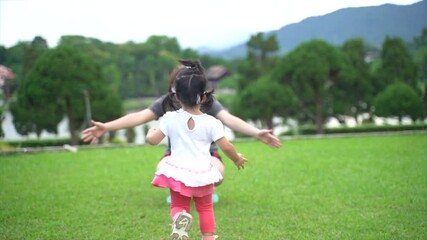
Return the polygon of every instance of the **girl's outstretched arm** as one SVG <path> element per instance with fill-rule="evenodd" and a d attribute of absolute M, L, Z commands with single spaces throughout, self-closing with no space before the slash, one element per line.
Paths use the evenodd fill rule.
<path fill-rule="evenodd" d="M 247 161 L 247 159 L 241 154 L 237 152 L 234 146 L 227 138 L 223 137 L 216 141 L 216 143 L 224 153 L 226 156 L 232 160 L 239 170 L 242 168 L 244 168 L 244 165 Z"/>
<path fill-rule="evenodd" d="M 107 132 L 110 131 L 127 128 L 138 126 L 151 121 L 157 119 L 157 115 L 153 111 L 149 109 L 145 109 L 138 112 L 128 114 L 122 117 L 112 121 L 104 123 L 92 120 L 92 127 L 87 128 L 82 131 L 82 135 L 81 139 L 85 142 L 89 142 L 92 144 L 94 143 L 102 136 Z"/>

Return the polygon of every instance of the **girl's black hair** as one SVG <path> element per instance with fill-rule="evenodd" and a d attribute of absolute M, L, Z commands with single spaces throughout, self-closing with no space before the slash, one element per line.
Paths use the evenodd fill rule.
<path fill-rule="evenodd" d="M 172 73 L 170 81 L 169 92 L 168 96 L 163 100 L 162 105 L 163 111 L 165 112 L 169 110 L 175 110 L 179 109 L 175 97 L 177 96 L 182 104 L 189 107 L 193 107 L 201 103 L 203 109 L 209 109 L 212 105 L 214 101 L 213 96 L 213 90 L 208 90 L 209 83 L 205 74 L 205 71 L 199 60 L 191 60 L 179 59 L 179 61 L 183 66 Z M 206 95 L 206 100 L 202 102 L 203 98 Z"/>

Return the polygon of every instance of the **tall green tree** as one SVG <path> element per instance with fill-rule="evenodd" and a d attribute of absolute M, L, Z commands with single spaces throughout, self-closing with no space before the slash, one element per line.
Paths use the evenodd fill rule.
<path fill-rule="evenodd" d="M 251 36 L 247 43 L 247 55 L 246 59 L 242 60 L 238 63 L 238 73 L 235 78 L 237 85 L 238 96 L 234 98 L 233 110 L 241 116 L 245 118 L 256 120 L 261 120 L 262 124 L 272 129 L 272 121 L 273 117 L 283 115 L 283 105 L 286 105 L 287 101 L 286 97 L 289 96 L 288 91 L 270 77 L 271 72 L 277 60 L 275 54 L 279 49 L 278 43 L 275 35 L 267 35 L 259 33 Z M 281 105 L 281 100 L 283 100 Z"/>
<path fill-rule="evenodd" d="M 14 125 L 18 132 L 23 135 L 33 132 L 40 135 L 43 130 L 53 133 L 57 133 L 57 126 L 64 116 L 68 119 L 70 135 L 72 144 L 78 144 L 78 133 L 80 128 L 84 123 L 86 118 L 83 91 L 89 91 L 94 118 L 103 121 L 113 118 L 119 117 L 122 113 L 120 99 L 111 92 L 102 76 L 100 67 L 82 52 L 70 47 L 59 45 L 57 48 L 49 50 L 37 61 L 34 67 L 19 87 L 16 101 L 11 103 L 11 111 L 14 117 Z"/>
<path fill-rule="evenodd" d="M 248 54 L 249 58 L 262 65 L 266 67 L 269 64 L 271 64 L 271 57 L 279 50 L 279 46 L 275 35 L 273 34 L 268 36 L 263 33 L 258 33 L 252 36 L 246 44 L 248 49 Z"/>
<path fill-rule="evenodd" d="M 262 33 L 257 33 L 259 34 L 252 35 L 246 44 L 247 48 L 247 56 L 245 60 L 240 62 L 238 69 L 239 74 L 241 77 L 238 82 L 239 88 L 241 90 L 248 86 L 273 69 L 276 63 L 276 54 L 279 50 L 279 46 L 275 35 L 268 36 Z"/>
<path fill-rule="evenodd" d="M 423 97 L 424 105 L 427 112 L 427 28 L 424 28 L 420 36 L 414 38 L 413 44 L 414 48 L 414 61 L 418 67 L 418 80 L 422 90 L 423 94 Z"/>
<path fill-rule="evenodd" d="M 389 85 L 398 81 L 402 81 L 410 86 L 415 89 L 417 89 L 417 68 L 403 40 L 397 37 L 386 37 L 382 45 L 381 54 L 381 63 L 377 73 L 377 78 L 375 82 L 376 92 L 378 93 L 385 89 Z"/>
<path fill-rule="evenodd" d="M 337 119 L 342 115 L 349 116 L 353 116 L 356 122 L 358 122 L 358 115 L 362 113 L 368 112 L 373 100 L 374 95 L 372 81 L 372 77 L 369 69 L 369 65 L 365 60 L 367 48 L 362 38 L 354 38 L 345 42 L 341 49 L 346 59 L 343 71 L 341 71 L 340 78 L 333 86 L 334 102 L 334 113 L 338 114 Z"/>
<path fill-rule="evenodd" d="M 340 73 L 342 69 L 343 57 L 340 51 L 335 47 L 320 39 L 316 39 L 311 41 L 303 43 L 286 55 L 281 59 L 273 74 L 274 78 L 279 79 L 285 85 L 289 85 L 298 97 L 300 112 L 296 115 L 300 121 L 311 121 L 315 123 L 318 133 L 323 133 L 324 124 L 327 117 L 331 116 L 333 107 L 332 102 L 333 96 L 331 92 L 332 86 L 338 81 Z"/>

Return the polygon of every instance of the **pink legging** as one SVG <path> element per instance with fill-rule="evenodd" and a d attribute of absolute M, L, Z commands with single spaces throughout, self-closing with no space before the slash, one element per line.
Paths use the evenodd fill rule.
<path fill-rule="evenodd" d="M 196 209 L 199 215 L 200 232 L 204 233 L 215 233 L 215 220 L 213 206 L 212 198 L 212 194 L 201 197 L 193 197 Z M 171 217 L 174 218 L 175 214 L 184 210 L 190 214 L 190 207 L 191 197 L 184 196 L 177 192 L 170 190 L 171 198 Z"/>

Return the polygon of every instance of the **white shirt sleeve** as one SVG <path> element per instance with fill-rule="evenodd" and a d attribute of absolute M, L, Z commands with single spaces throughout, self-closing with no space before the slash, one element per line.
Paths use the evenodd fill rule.
<path fill-rule="evenodd" d="M 162 133 L 166 136 L 168 136 L 168 127 L 171 117 L 171 112 L 168 112 L 164 114 L 160 120 L 159 124 L 159 128 Z"/>
<path fill-rule="evenodd" d="M 221 121 L 217 119 L 213 119 L 212 130 L 212 139 L 214 142 L 221 138 L 225 136 L 224 126 L 223 125 Z"/>

